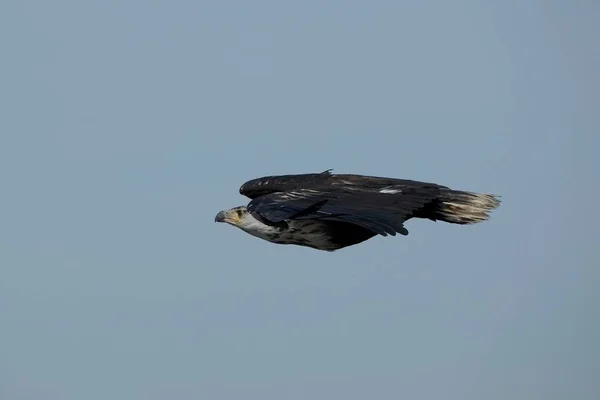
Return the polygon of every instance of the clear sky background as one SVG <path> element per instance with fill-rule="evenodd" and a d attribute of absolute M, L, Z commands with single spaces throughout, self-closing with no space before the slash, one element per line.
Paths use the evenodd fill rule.
<path fill-rule="evenodd" d="M 7 0 L 0 7 L 0 400 L 211 399 L 444 399 L 468 400 L 600 399 L 600 274 L 599 223 L 600 78 L 600 3 L 591 0 L 553 1 L 277 1 Z M 455 188 L 500 194 L 504 203 L 487 223 L 469 227 L 411 220 L 408 237 L 378 237 L 358 246 L 332 253 L 267 243 L 212 220 L 219 210 L 246 203 L 237 190 L 245 180 L 271 174 L 318 172 L 331 168 L 340 173 L 358 173 L 432 181 Z"/>

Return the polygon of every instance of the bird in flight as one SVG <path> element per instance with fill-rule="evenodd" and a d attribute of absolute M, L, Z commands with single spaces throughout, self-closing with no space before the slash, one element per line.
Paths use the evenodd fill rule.
<path fill-rule="evenodd" d="M 409 235 L 404 223 L 413 217 L 462 225 L 483 222 L 489 218 L 489 213 L 500 205 L 500 198 L 495 195 L 456 190 L 437 184 L 409 180 L 351 174 L 334 174 L 328 170 L 320 173 L 267 176 L 250 180 L 240 187 L 239 193 L 251 199 L 247 206 L 240 206 L 221 211 L 215 216 L 215 221 L 230 224 L 256 237 L 273 243 L 298 245 L 325 251 L 333 251 L 361 243 L 377 235 Z"/>

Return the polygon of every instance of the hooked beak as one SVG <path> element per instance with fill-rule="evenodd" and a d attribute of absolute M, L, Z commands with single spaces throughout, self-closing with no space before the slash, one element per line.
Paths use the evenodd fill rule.
<path fill-rule="evenodd" d="M 216 215 L 215 220 L 215 222 L 225 222 L 225 220 L 227 216 L 227 212 L 225 211 L 221 211 Z"/>

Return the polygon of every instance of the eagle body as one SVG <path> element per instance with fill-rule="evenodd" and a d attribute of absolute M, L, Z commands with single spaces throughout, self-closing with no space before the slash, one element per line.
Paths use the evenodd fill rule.
<path fill-rule="evenodd" d="M 240 193 L 251 199 L 248 205 L 220 211 L 214 221 L 229 223 L 256 237 L 277 244 L 290 244 L 309 247 L 320 250 L 331 251 L 358 244 L 377 235 L 409 235 L 404 223 L 412 218 L 422 218 L 456 224 L 471 224 L 488 220 L 490 211 L 500 206 L 500 199 L 494 195 L 454 190 L 437 184 L 401 179 L 349 174 L 333 174 L 330 170 L 319 173 L 267 176 L 248 181 L 239 188 Z"/>
<path fill-rule="evenodd" d="M 290 220 L 283 224 L 275 225 L 261 221 L 247 211 L 246 207 L 242 206 L 226 211 L 228 212 L 240 210 L 242 214 L 242 218 L 232 224 L 253 236 L 277 244 L 290 244 L 309 247 L 320 250 L 333 251 L 365 240 L 374 236 L 375 233 L 360 227 L 340 222 L 329 222 L 317 220 Z"/>

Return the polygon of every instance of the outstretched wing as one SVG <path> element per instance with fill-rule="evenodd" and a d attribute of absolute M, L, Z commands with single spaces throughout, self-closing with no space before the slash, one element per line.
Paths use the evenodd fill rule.
<path fill-rule="evenodd" d="M 283 175 L 275 175 L 262 177 L 250 180 L 244 183 L 239 189 L 239 193 L 252 199 L 273 193 L 305 189 L 342 188 L 360 191 L 377 191 L 382 190 L 391 193 L 402 190 L 427 189 L 436 188 L 440 190 L 447 187 L 431 183 L 402 179 L 350 174 L 332 174 L 330 169 L 319 173 L 314 173 Z"/>
<path fill-rule="evenodd" d="M 239 190 L 240 194 L 252 199 L 273 193 L 312 187 L 315 186 L 323 185 L 329 180 L 332 175 L 330 170 L 319 173 L 315 173 L 288 175 L 281 175 L 267 176 L 250 180 L 243 184 Z"/>
<path fill-rule="evenodd" d="M 439 187 L 430 187 L 395 189 L 391 188 L 387 191 L 367 191 L 341 187 L 302 189 L 272 193 L 255 198 L 248 204 L 248 210 L 253 213 L 258 213 L 262 218 L 276 223 L 286 220 L 316 219 L 347 222 L 361 226 L 383 236 L 399 233 L 405 235 L 409 233 L 402 224 L 426 205 L 435 200 L 439 191 Z"/>

